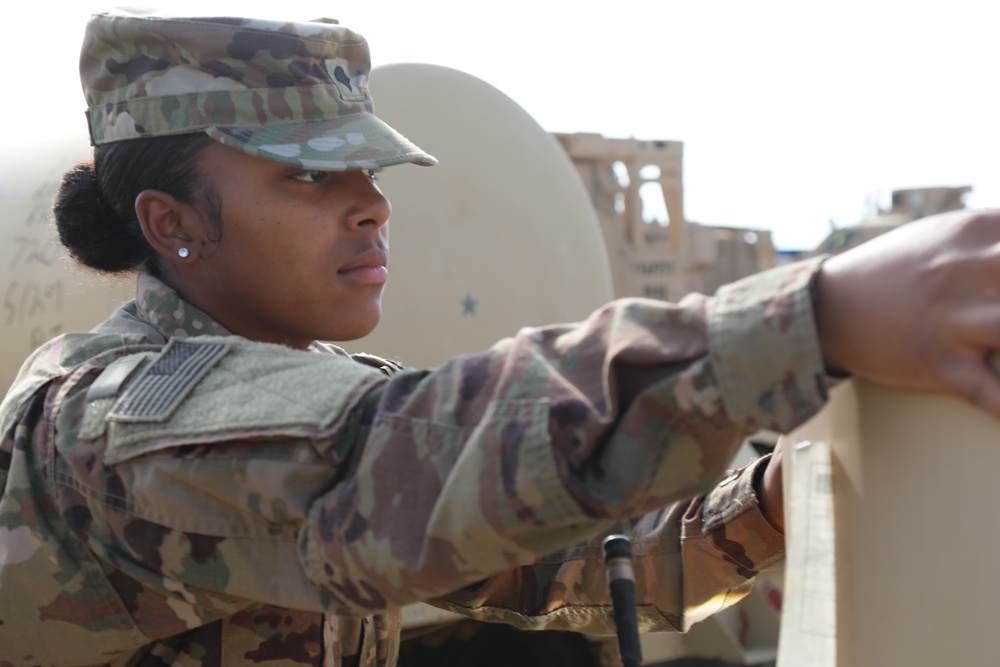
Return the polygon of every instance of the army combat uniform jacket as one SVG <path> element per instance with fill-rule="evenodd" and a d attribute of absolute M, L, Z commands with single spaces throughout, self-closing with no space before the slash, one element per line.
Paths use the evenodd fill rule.
<path fill-rule="evenodd" d="M 0 409 L 0 665 L 393 665 L 398 649 L 400 606 L 425 599 L 467 616 L 532 627 L 613 633 L 597 534 L 625 521 L 636 553 L 640 622 L 644 630 L 678 630 L 742 597 L 756 572 L 783 557 L 783 539 L 759 513 L 752 487 L 753 469 L 727 474 L 726 468 L 743 436 L 762 427 L 785 432 L 814 413 L 825 399 L 826 383 L 813 322 L 810 287 L 816 262 L 782 268 L 725 288 L 713 299 L 692 295 L 676 305 L 648 300 L 616 300 L 581 323 L 523 330 L 482 353 L 459 357 L 434 370 L 404 370 L 391 374 L 324 345 L 307 352 L 236 338 L 148 273 L 139 273 L 137 297 L 89 334 L 67 334 L 45 345 L 27 362 Z"/>

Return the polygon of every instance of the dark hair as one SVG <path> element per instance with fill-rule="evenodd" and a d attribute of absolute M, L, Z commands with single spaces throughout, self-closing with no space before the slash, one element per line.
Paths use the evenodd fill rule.
<path fill-rule="evenodd" d="M 66 172 L 55 199 L 54 216 L 60 240 L 75 260 L 85 266 L 104 273 L 119 274 L 134 271 L 145 262 L 155 275 L 160 275 L 158 255 L 143 235 L 133 206 L 138 194 L 147 189 L 161 190 L 185 203 L 201 205 L 215 222 L 217 232 L 221 234 L 219 202 L 212 189 L 205 184 L 197 167 L 197 156 L 213 140 L 203 133 L 172 136 L 127 140 L 96 146 L 93 159 L 79 163 Z"/>

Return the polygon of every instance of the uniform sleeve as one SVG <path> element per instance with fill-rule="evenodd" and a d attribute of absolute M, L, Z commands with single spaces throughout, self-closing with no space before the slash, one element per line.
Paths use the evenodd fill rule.
<path fill-rule="evenodd" d="M 642 515 L 637 534 L 652 551 L 668 551 L 649 572 L 675 589 L 691 583 L 687 599 L 665 602 L 667 622 L 682 626 L 712 608 L 758 566 L 781 548 L 773 537 L 735 568 L 726 560 L 745 546 L 735 541 L 755 532 L 762 518 L 747 493 L 732 495 L 723 484 L 703 504 L 661 509 L 709 492 L 721 481 L 737 446 L 748 432 L 764 426 L 784 432 L 812 415 L 825 401 L 825 378 L 813 322 L 810 285 L 818 262 L 809 262 L 766 273 L 722 291 L 714 300 L 694 295 L 675 305 L 647 300 L 617 300 L 578 325 L 523 330 L 485 353 L 459 358 L 433 371 L 403 373 L 381 387 L 366 444 L 351 478 L 314 504 L 301 536 L 304 561 L 312 579 L 355 613 L 428 599 L 521 567 L 583 540 L 621 520 Z M 737 501 L 754 510 L 738 521 Z M 681 550 L 694 578 L 685 579 Z M 687 511 L 679 522 L 669 512 Z"/>
<path fill-rule="evenodd" d="M 536 563 L 515 568 L 432 601 L 437 606 L 476 619 L 510 624 L 525 629 L 569 630 L 597 635 L 614 635 L 615 629 L 608 586 L 602 558 L 602 541 L 609 534 L 628 532 L 634 555 L 638 619 L 641 632 L 687 631 L 691 625 L 742 599 L 749 592 L 752 580 L 760 571 L 780 561 L 784 555 L 784 536 L 770 525 L 760 512 L 753 490 L 753 478 L 770 457 L 764 457 L 744 469 L 733 472 L 708 494 L 658 510 L 603 531 L 579 544 L 539 559 Z"/>
<path fill-rule="evenodd" d="M 432 601 L 436 605 L 475 619 L 503 622 L 526 629 L 576 630 L 598 635 L 615 633 L 601 546 L 604 536 L 627 531 L 632 543 L 636 574 L 638 619 L 642 632 L 686 631 L 691 625 L 744 598 L 755 575 L 784 558 L 784 536 L 762 516 L 753 482 L 767 464 L 769 456 L 728 474 L 709 493 L 650 512 L 607 529 L 572 547 L 550 554 L 531 564 L 517 567 Z M 746 426 L 786 430 L 807 417 L 825 400 L 827 380 L 820 372 L 819 352 L 812 320 L 809 283 L 817 264 L 813 262 L 750 278 L 722 289 L 709 307 L 710 348 L 727 414 Z"/>
<path fill-rule="evenodd" d="M 726 519 L 724 532 L 706 530 L 718 513 L 732 512 L 736 504 L 714 491 L 702 504 L 675 505 L 716 488 L 744 434 L 763 425 L 786 431 L 817 410 L 822 402 L 822 367 L 812 323 L 809 289 L 814 263 L 780 269 L 715 297 L 692 296 L 675 305 L 640 298 L 613 302 L 578 324 L 526 329 L 479 354 L 457 358 L 436 369 L 386 375 L 341 356 L 304 353 L 256 343 L 214 339 L 182 341 L 137 370 L 121 369 L 128 378 L 122 396 L 90 390 L 86 366 L 58 390 L 53 478 L 60 486 L 60 513 L 96 558 L 145 631 L 167 634 L 231 614 L 254 603 L 359 616 L 445 595 L 533 563 L 636 516 L 637 548 L 649 550 L 650 603 L 669 624 L 684 625 L 692 607 L 709 609 L 714 596 L 734 585 L 727 552 L 704 544 L 748 522 Z M 678 600 L 666 600 L 687 576 L 686 571 L 706 570 Z M 751 367 L 734 365 L 745 356 L 762 357 Z M 586 562 L 569 557 L 565 572 Z"/>

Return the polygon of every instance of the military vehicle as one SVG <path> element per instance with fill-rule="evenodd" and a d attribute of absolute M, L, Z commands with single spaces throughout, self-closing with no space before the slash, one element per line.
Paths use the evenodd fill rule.
<path fill-rule="evenodd" d="M 866 202 L 865 213 L 857 224 L 833 229 L 809 255 L 840 253 L 899 226 L 927 216 L 966 208 L 966 197 L 973 191 L 970 185 L 896 189 L 888 191 L 887 202 L 883 192 L 870 193 Z"/>
<path fill-rule="evenodd" d="M 395 358 L 411 366 L 434 365 L 456 354 L 479 350 L 525 326 L 580 319 L 611 298 L 625 296 L 675 299 L 691 291 L 711 292 L 721 284 L 774 265 L 775 255 L 768 231 L 698 225 L 684 219 L 682 142 L 608 138 L 592 134 L 549 134 L 528 113 L 494 87 L 459 71 L 429 65 L 396 65 L 376 69 L 372 85 L 380 116 L 441 159 L 433 170 L 397 167 L 380 173 L 381 185 L 393 202 L 391 274 L 381 325 L 368 338 L 345 345 L 352 351 L 368 351 Z M 99 278 L 71 265 L 54 240 L 50 207 L 63 171 L 90 154 L 83 121 L 77 130 L 31 145 L 29 159 L 5 160 L 0 169 L 0 255 L 3 297 L 0 384 L 8 387 L 23 359 L 42 342 L 65 331 L 88 330 L 133 293 L 131 280 Z M 436 665 L 535 664 L 614 665 L 615 642 L 560 633 L 514 633 L 508 628 L 463 621 L 423 604 L 404 610 L 412 667 L 421 655 Z M 754 593 L 743 603 L 695 627 L 686 635 L 644 635 L 646 663 L 695 657 L 735 664 L 763 664 L 775 659 L 782 578 L 779 570 L 762 575 Z M 748 445 L 741 454 L 744 463 L 758 453 Z"/>

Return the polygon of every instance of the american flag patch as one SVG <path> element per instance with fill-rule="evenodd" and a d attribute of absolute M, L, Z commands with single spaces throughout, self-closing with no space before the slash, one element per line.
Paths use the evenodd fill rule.
<path fill-rule="evenodd" d="M 191 391 L 230 349 L 230 344 L 216 341 L 205 342 L 171 339 L 155 361 L 144 369 L 138 377 L 128 386 L 107 415 L 109 420 L 123 422 L 161 422 L 167 420 Z"/>

